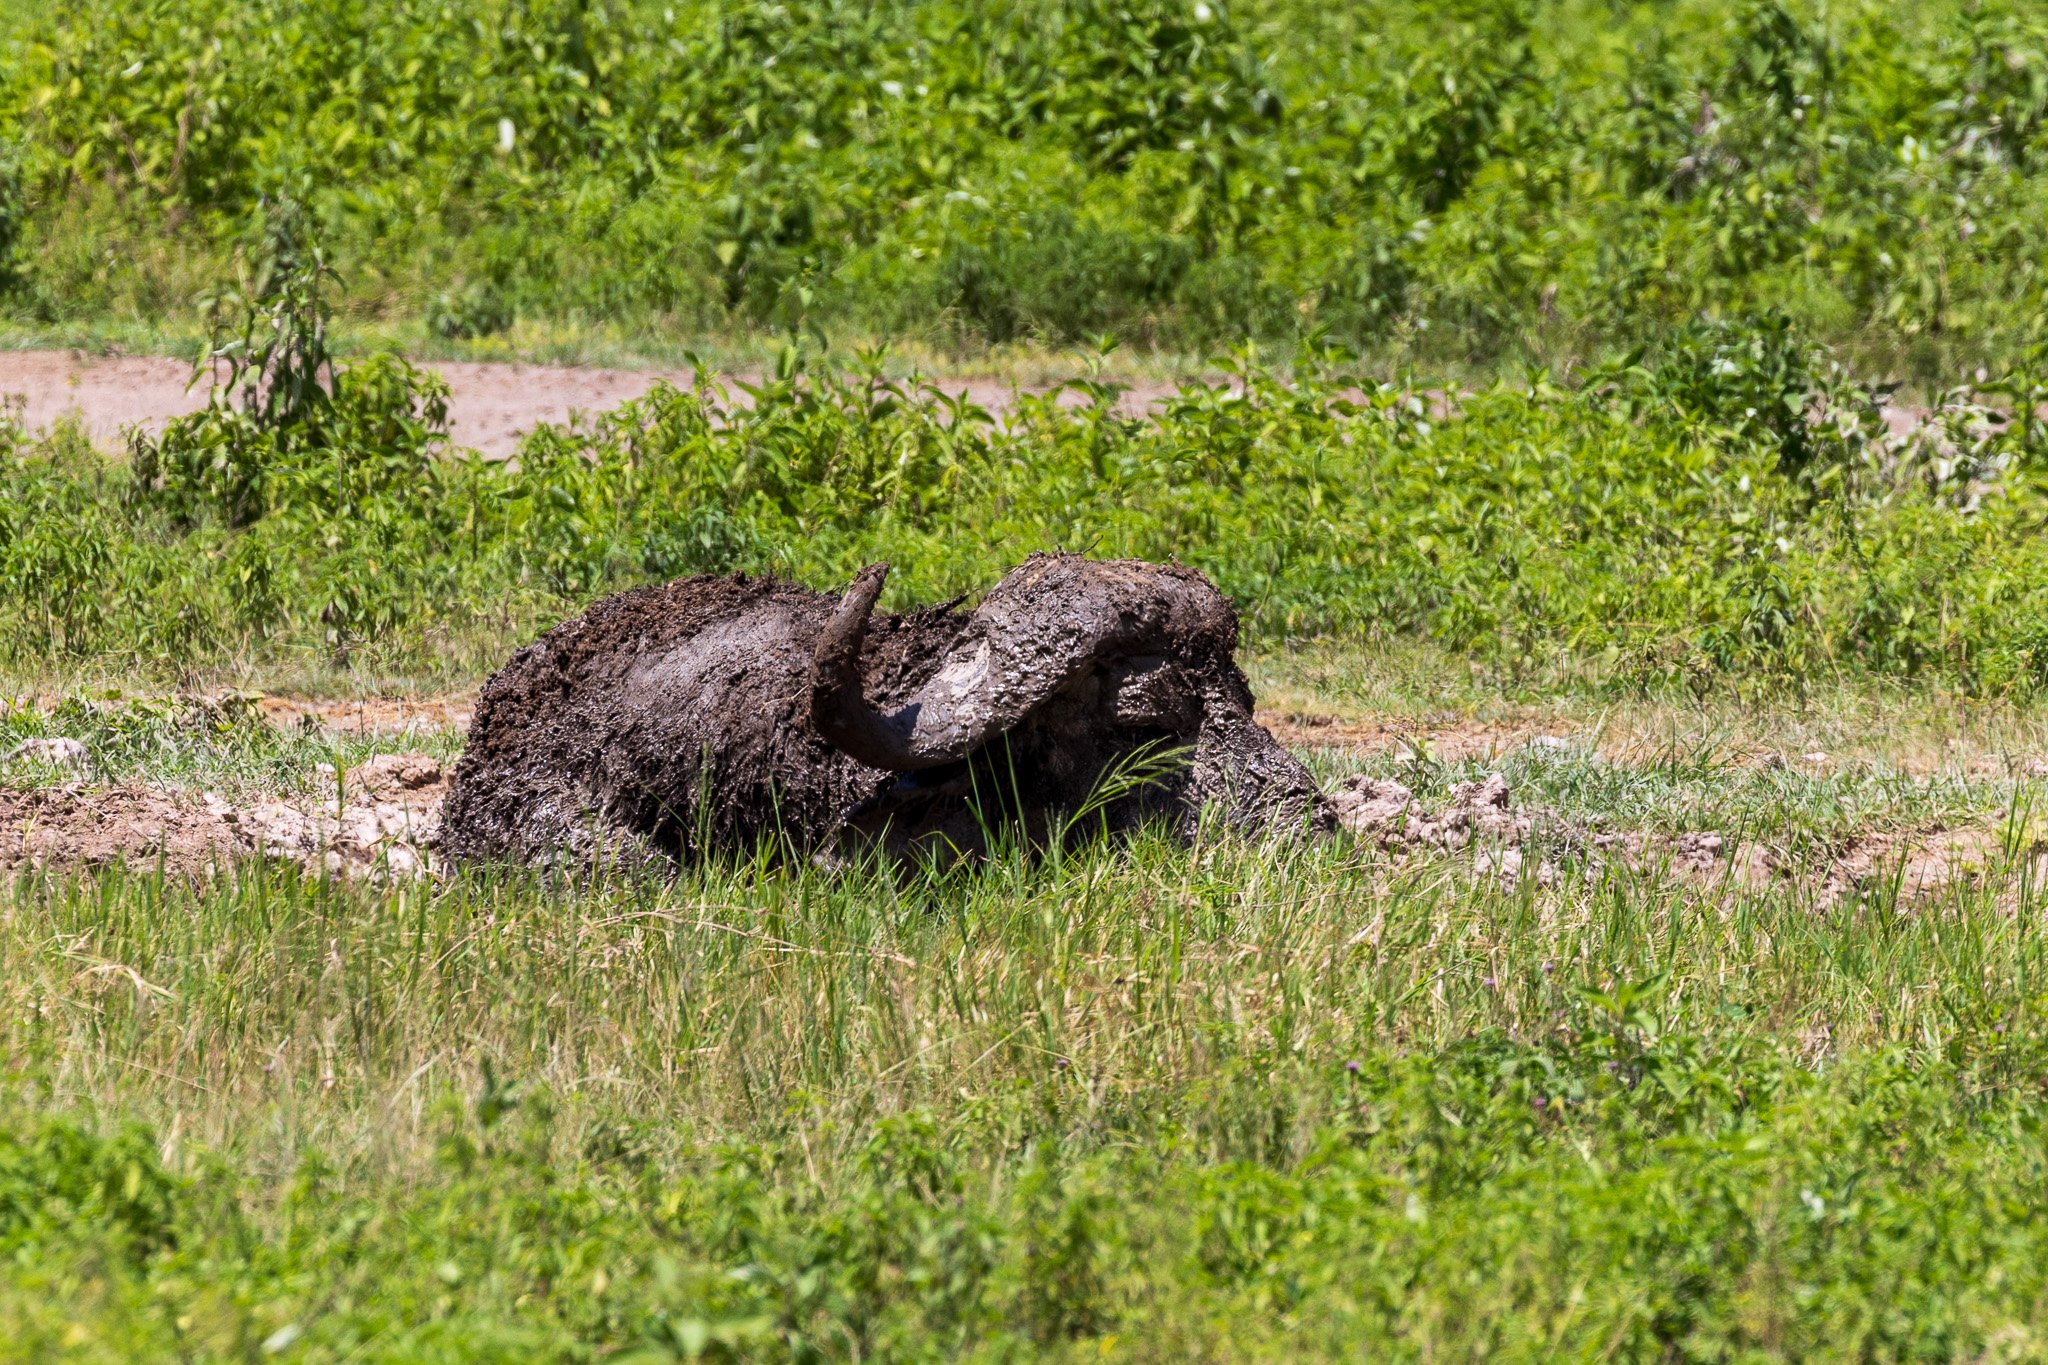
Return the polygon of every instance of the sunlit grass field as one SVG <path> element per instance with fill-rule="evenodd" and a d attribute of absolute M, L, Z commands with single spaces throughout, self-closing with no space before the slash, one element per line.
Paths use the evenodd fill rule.
<path fill-rule="evenodd" d="M 2048 859 L 2048 252 L 2048 25 L 2021 0 L 1313 3 L 1304 0 L 682 1 L 0 0 L 0 341 L 201 354 L 207 406 L 108 443 L 0 397 L 0 1362 L 428 1362 L 1489 1359 L 1990 1361 L 2048 1359 L 2048 1011 L 2042 926 Z M 346 860 L 247 831 L 335 830 L 373 760 L 452 767 L 474 690 L 513 649 L 612 591 L 693 574 L 777 573 L 829 592 L 874 560 L 894 564 L 886 610 L 978 593 L 1044 549 L 1187 563 L 1235 600 L 1260 715 L 1333 792 L 1355 783 L 1438 812 L 1492 782 L 1495 834 L 1422 842 L 1385 823 L 1318 837 L 1151 831 L 944 863 L 802 865 L 769 849 L 658 875 L 437 866 L 380 834 Z M 662 365 L 681 377 L 483 456 L 451 442 L 448 385 L 419 362 L 455 356 Z M 117 802 L 235 832 L 208 858 L 94 825 Z M 1021 386 L 986 410 L 962 391 L 967 374 Z"/>
<path fill-rule="evenodd" d="M 1321 776 L 1397 775 L 1423 795 L 1499 770 L 1522 803 L 1611 828 L 1717 829 L 1787 850 L 1789 872 L 1762 885 L 1659 866 L 1603 866 L 1560 843 L 1506 880 L 1462 852 L 1391 856 L 1360 840 L 1152 839 L 960 868 L 803 869 L 745 860 L 656 880 L 556 880 L 478 872 L 378 886 L 249 863 L 192 881 L 143 868 L 22 876 L 0 899 L 0 1354 L 16 1360 L 350 1360 L 1455 1357 L 2032 1358 L 2043 1353 L 2043 948 L 2027 754 L 2042 724 L 2032 709 L 1907 694 L 1843 693 L 1820 707 L 1517 699 L 1473 682 L 1431 697 L 1416 656 L 1256 660 L 1268 697 L 1413 725 L 1414 743 L 1312 749 Z M 194 734 L 171 718 L 18 709 L 15 734 L 81 734 L 105 760 L 97 780 L 281 787 L 379 748 L 450 749 L 434 732 L 349 740 L 251 722 Z M 1916 892 L 1883 869 L 1833 898 L 1808 874 L 1850 838 L 1978 823 L 2000 830 L 1999 853 L 1971 875 Z M 1448 754 L 1457 734 L 1498 721 L 1510 728 L 1489 753 Z M 1833 746 L 1824 763 L 1756 760 L 1784 742 Z"/>

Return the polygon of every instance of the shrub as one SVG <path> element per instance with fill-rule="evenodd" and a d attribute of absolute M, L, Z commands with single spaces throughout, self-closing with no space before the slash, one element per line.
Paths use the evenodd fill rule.
<path fill-rule="evenodd" d="M 1131 232 L 1090 223 L 1066 209 L 1028 211 L 1001 223 L 963 224 L 940 258 L 937 283 L 942 301 L 972 335 L 996 344 L 1026 338 L 1063 345 L 1107 332 L 1128 332 L 1169 300 L 1194 261 L 1187 241 L 1168 234 Z"/>
<path fill-rule="evenodd" d="M 1343 339 L 1503 365 L 1527 356 L 1579 360 L 1654 342 L 1702 311 L 1731 318 L 1777 309 L 1805 333 L 1916 361 L 1928 380 L 2032 345 L 2048 292 L 2042 244 L 2045 30 L 2026 6 L 1945 0 L 1919 7 L 1702 0 L 1613 11 L 1564 0 L 1404 1 L 1363 9 L 1284 0 L 1070 0 L 966 6 L 921 0 L 809 5 L 398 0 L 373 18 L 341 0 L 230 0 L 201 14 L 165 0 L 86 2 L 19 12 L 0 74 L 0 125 L 17 138 L 42 310 L 59 315 L 172 312 L 277 185 L 297 185 L 350 277 L 345 306 L 457 336 L 491 335 L 509 318 L 601 320 L 635 332 L 791 324 L 1058 340 L 1095 334 L 1190 348 L 1324 328 Z"/>
<path fill-rule="evenodd" d="M 1966 493 L 1893 447 L 1868 392 L 1842 381 L 1771 327 L 1748 334 L 1721 327 L 1683 336 L 1665 357 L 1578 388 L 1502 386 L 1466 394 L 1444 415 L 1415 393 L 1370 383 L 1334 355 L 1307 354 L 1289 377 L 1247 362 L 1229 384 L 1189 384 L 1146 420 L 1119 411 L 1116 386 L 1078 379 L 1080 401 L 1023 396 L 1002 423 L 932 384 L 815 365 L 791 348 L 775 376 L 739 396 L 709 382 L 689 392 L 666 386 L 581 426 L 538 428 L 507 464 L 444 456 L 445 390 L 391 357 L 338 368 L 326 400 L 299 424 L 275 431 L 224 401 L 167 430 L 126 503 L 96 494 L 122 477 L 82 445 L 59 458 L 26 441 L 5 469 L 8 506 L 49 510 L 0 525 L 0 551 L 37 590 L 0 614 L 16 653 L 157 652 L 140 592 L 172 593 L 201 652 L 253 635 L 275 649 L 317 640 L 343 658 L 368 648 L 434 650 L 449 630 L 480 629 L 483 654 L 600 592 L 671 574 L 773 569 L 828 586 L 876 557 L 895 561 L 898 599 L 930 599 L 985 586 L 1032 550 L 1059 547 L 1193 563 L 1237 599 L 1254 641 L 1301 635 L 1422 635 L 1516 669 L 1574 655 L 1638 679 L 1738 674 L 1794 682 L 1828 668 L 1934 673 L 1964 687 L 2030 689 L 2040 670 L 2010 611 L 2048 589 L 2048 559 L 2030 530 L 2045 498 L 2008 427 L 1973 436 Z M 259 471 L 260 479 L 210 484 L 214 469 Z M 244 502 L 219 489 L 260 488 Z"/>
<path fill-rule="evenodd" d="M 22 276 L 19 254 L 28 216 L 28 209 L 17 148 L 0 139 L 0 295 L 18 286 Z"/>
<path fill-rule="evenodd" d="M 16 1254 L 45 1240 L 65 1241 L 89 1229 L 92 1235 L 110 1237 L 121 1249 L 139 1257 L 173 1244 L 178 1185 L 163 1169 L 150 1133 L 135 1126 L 106 1135 L 96 1134 L 71 1119 L 52 1115 L 29 1118 L 16 1114 L 14 1122 L 0 1128 L 0 1252 Z"/>

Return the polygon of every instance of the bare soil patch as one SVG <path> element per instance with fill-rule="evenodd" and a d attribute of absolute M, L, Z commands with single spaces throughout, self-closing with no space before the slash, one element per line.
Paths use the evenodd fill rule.
<path fill-rule="evenodd" d="M 2011 853 L 2004 830 L 1984 825 L 1863 835 L 1831 848 L 1798 851 L 1708 830 L 1671 834 L 1580 826 L 1541 806 L 1523 805 L 1498 774 L 1455 785 L 1445 800 L 1430 806 L 1394 780 L 1353 777 L 1330 793 L 1341 830 L 1399 861 L 1432 854 L 1469 858 L 1473 875 L 1511 885 L 1526 876 L 1545 886 L 1556 883 L 1565 860 L 1638 874 L 1673 876 L 1705 891 L 1755 893 L 1778 887 L 1802 890 L 1821 911 L 1865 893 L 1910 909 L 1930 907 L 1954 887 L 1973 885 L 2030 864 L 2038 876 L 2048 872 L 2048 845 L 2033 839 Z M 436 842 L 451 775 L 435 758 L 415 753 L 380 755 L 344 774 L 335 798 L 311 801 L 267 800 L 236 806 L 211 793 L 137 787 L 0 789 L 0 874 L 35 869 L 90 871 L 118 864 L 199 879 L 253 856 L 288 860 L 331 875 L 402 879 L 437 872 Z"/>
<path fill-rule="evenodd" d="M 1795 851 L 1706 829 L 1675 834 L 1635 830 L 1610 830 L 1578 824 L 1545 807 L 1519 805 L 1506 781 L 1496 774 L 1455 785 L 1444 803 L 1429 807 L 1398 781 L 1356 776 L 1331 793 L 1340 829 L 1398 858 L 1427 853 L 1472 851 L 1476 871 L 1512 883 L 1527 874 L 1546 886 L 1558 879 L 1560 859 L 1577 857 L 1594 867 L 1672 875 L 1700 886 L 1754 892 L 1780 885 L 1805 889 L 1817 909 L 1831 908 L 1860 893 L 1893 894 L 1900 907 L 1924 906 L 1954 886 L 1976 883 L 2030 860 L 2042 871 L 2048 847 L 2036 841 L 2010 853 L 2004 831 L 1982 825 L 1858 836 L 1837 848 Z"/>
<path fill-rule="evenodd" d="M 37 427 L 74 413 L 97 444 L 117 445 L 129 425 L 158 430 L 167 420 L 205 406 L 206 385 L 191 386 L 191 364 L 170 357 L 98 357 L 76 351 L 0 351 L 0 395 L 18 395 L 25 400 L 25 419 Z M 644 394 L 659 380 L 688 384 L 687 372 L 639 371 L 488 362 L 440 362 L 425 366 L 442 374 L 451 387 L 449 414 L 452 440 L 496 457 L 510 456 L 523 434 L 542 422 L 563 423 L 575 413 L 598 413 Z"/>
<path fill-rule="evenodd" d="M 1487 760 L 1540 739 L 1571 739 L 1574 727 L 1533 713 L 1508 719 L 1478 720 L 1456 714 L 1417 718 L 1351 720 L 1315 712 L 1260 710 L 1256 718 L 1282 744 L 1292 749 L 1335 749 L 1362 755 L 1427 755 L 1443 762 Z"/>
<path fill-rule="evenodd" d="M 110 788 L 63 787 L 0 791 L 0 872 L 30 869 L 95 869 L 121 864 L 140 871 L 159 867 L 173 875 L 202 878 L 254 854 L 288 859 L 335 874 L 406 877 L 431 871 L 430 853 L 448 780 L 439 762 L 422 754 L 381 755 L 346 774 L 335 800 L 305 804 L 270 800 L 239 808 L 210 793 L 125 786 Z"/>
<path fill-rule="evenodd" d="M 47 788 L 22 791 L 0 790 L 0 870 L 47 867 L 94 869 L 122 862 L 135 869 L 161 865 L 168 872 L 189 876 L 207 873 L 246 850 L 236 827 L 223 813 L 209 809 L 187 795 L 140 788 L 96 790 Z"/>
<path fill-rule="evenodd" d="M 20 396 L 30 426 L 42 426 L 74 413 L 96 444 L 118 446 L 127 427 L 159 430 L 167 420 L 205 406 L 207 388 L 190 386 L 192 371 L 188 361 L 169 357 L 95 356 L 72 350 L 0 351 L 0 397 Z M 445 377 L 450 387 L 449 419 L 452 442 L 497 459 L 511 456 L 523 434 L 544 423 L 564 424 L 577 414 L 595 415 L 643 395 L 659 380 L 686 387 L 695 381 L 691 370 L 637 370 L 499 362 L 442 361 L 420 363 Z M 940 380 L 947 392 L 965 392 L 972 402 L 997 413 L 1008 408 L 1018 385 L 986 377 Z M 1171 383 L 1133 383 L 1120 405 L 1135 415 L 1176 390 Z M 1081 395 L 1063 395 L 1062 402 L 1082 403 Z"/>
<path fill-rule="evenodd" d="M 376 697 L 324 700 L 264 695 L 255 700 L 258 711 L 268 723 L 285 728 L 314 728 L 342 734 L 387 736 L 420 730 L 447 730 L 466 731 L 474 714 L 476 698 L 472 691 L 425 698 Z"/>
<path fill-rule="evenodd" d="M 1961 828 L 1866 836 L 1855 839 L 1834 855 L 1821 887 L 1822 900 L 1832 905 L 1860 889 L 1882 891 L 1895 887 L 1901 904 L 1928 900 L 1953 885 L 1981 880 L 2012 862 L 2039 856 L 2034 848 L 2021 849 L 2016 858 L 2009 857 L 2002 831 L 1975 825 Z"/>

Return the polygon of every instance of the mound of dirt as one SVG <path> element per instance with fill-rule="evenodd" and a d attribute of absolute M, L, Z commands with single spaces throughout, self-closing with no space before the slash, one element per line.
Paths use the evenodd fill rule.
<path fill-rule="evenodd" d="M 122 862 L 134 869 L 162 866 L 165 871 L 182 875 L 203 875 L 244 851 L 236 826 L 221 813 L 161 791 L 133 788 L 89 791 L 66 787 L 0 792 L 0 869 L 56 867 L 94 869 Z"/>
<path fill-rule="evenodd" d="M 1447 805 L 1432 813 L 1421 807 L 1408 788 L 1396 781 L 1353 777 L 1330 796 L 1340 827 L 1394 852 L 1423 847 L 1460 850 L 1478 838 L 1517 846 L 1525 841 L 1536 823 L 1530 813 L 1517 814 L 1512 808 L 1510 787 L 1499 774 L 1490 774 L 1480 780 L 1454 785 Z"/>
<path fill-rule="evenodd" d="M 1569 831 L 1554 813 L 1542 808 L 1515 810 L 1509 785 L 1498 773 L 1454 785 L 1445 804 L 1432 811 L 1421 804 L 1408 787 L 1394 780 L 1354 776 L 1339 786 L 1330 796 L 1339 828 L 1399 857 L 1426 850 L 1453 852 L 1474 848 L 1476 870 L 1512 884 L 1524 874 L 1523 849 L 1539 826 L 1550 826 L 1565 835 L 1564 844 L 1587 844 L 1582 831 Z M 1540 884 L 1549 885 L 1556 879 L 1557 867 L 1546 859 L 1533 872 Z"/>
<path fill-rule="evenodd" d="M 426 874 L 448 780 L 438 761 L 421 754 L 396 754 L 376 757 L 345 775 L 340 799 L 311 804 L 271 800 L 240 808 L 211 793 L 183 793 L 136 787 L 0 790 L 0 870 L 98 868 L 120 863 L 141 870 L 158 867 L 180 876 L 204 876 L 251 855 L 287 859 L 334 874 L 402 878 Z"/>
<path fill-rule="evenodd" d="M 1860 836 L 1837 848 L 1797 857 L 1755 840 L 1739 840 L 1711 831 L 1672 833 L 1587 829 L 1544 807 L 1516 807 L 1509 785 L 1497 774 L 1453 787 L 1445 804 L 1430 810 L 1399 782 L 1362 776 L 1350 777 L 1331 795 L 1341 829 L 1396 856 L 1472 848 L 1476 869 L 1513 883 L 1525 873 L 1524 849 L 1537 841 L 1557 852 L 1583 859 L 1588 866 L 1664 872 L 1702 886 L 1757 891 L 1777 884 L 1805 888 L 1816 908 L 1832 908 L 1860 893 L 1881 893 L 1895 886 L 1899 906 L 1923 906 L 1952 886 L 1977 882 L 2014 864 L 1997 829 L 1980 827 Z M 2048 875 L 2048 846 L 2036 845 L 2019 854 Z M 1533 871 L 1539 883 L 1554 882 L 1558 867 L 1546 858 Z"/>
<path fill-rule="evenodd" d="M 345 774 L 340 800 L 310 807 L 272 800 L 230 815 L 246 843 L 271 855 L 291 857 L 334 874 L 409 877 L 433 870 L 431 850 L 439 831 L 441 809 L 449 779 L 437 759 L 417 754 L 380 755 Z"/>
<path fill-rule="evenodd" d="M 445 794 L 449 778 L 439 761 L 429 756 L 415 753 L 378 755 L 346 774 L 344 791 L 356 793 L 373 802 L 395 803 L 410 809 L 419 809 L 438 802 Z"/>
<path fill-rule="evenodd" d="M 1901 905 L 1928 900 L 1954 884 L 1979 881 L 2009 861 L 2000 832 L 1988 828 L 1974 827 L 1913 833 L 1872 835 L 1856 839 L 1834 857 L 1821 886 L 1823 904 L 1836 904 L 1860 890 L 1883 893 L 1895 888 Z"/>

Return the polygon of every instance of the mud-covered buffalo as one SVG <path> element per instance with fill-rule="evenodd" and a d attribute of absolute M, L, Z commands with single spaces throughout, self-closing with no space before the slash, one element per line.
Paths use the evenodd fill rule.
<path fill-rule="evenodd" d="M 1331 811 L 1306 769 L 1253 720 L 1251 690 L 1234 660 L 1238 620 L 1229 602 L 1204 575 L 1183 566 L 1041 553 L 1009 572 L 972 611 L 955 601 L 895 615 L 874 611 L 889 566 L 871 565 L 838 597 L 774 577 L 695 577 L 610 596 L 517 653 L 485 686 L 445 812 L 441 849 L 453 858 L 539 862 L 681 858 L 769 844 L 792 856 L 836 856 L 868 849 L 977 853 L 1002 836 L 1038 843 L 1077 830 L 1125 830 L 1148 821 L 1189 833 L 1208 811 L 1236 828 L 1329 828 Z"/>

